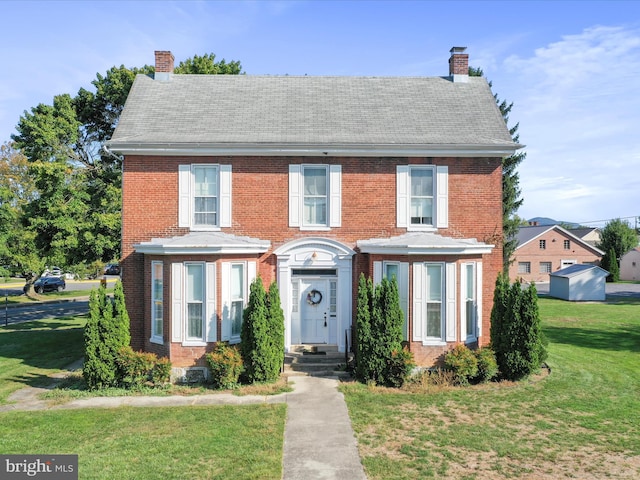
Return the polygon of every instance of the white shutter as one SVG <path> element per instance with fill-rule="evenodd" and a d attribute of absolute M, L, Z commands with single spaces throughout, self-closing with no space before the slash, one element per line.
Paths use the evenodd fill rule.
<path fill-rule="evenodd" d="M 301 165 L 289 165 L 289 227 L 300 227 L 301 225 Z"/>
<path fill-rule="evenodd" d="M 329 227 L 341 227 L 341 165 L 330 165 L 330 177 L 329 181 L 330 193 L 330 208 Z"/>
<path fill-rule="evenodd" d="M 217 321 L 215 297 L 216 285 L 216 263 L 206 263 L 206 275 L 205 279 L 206 291 L 206 342 L 215 342 L 217 338 Z"/>
<path fill-rule="evenodd" d="M 446 317 L 445 321 L 446 335 L 445 337 L 446 341 L 456 341 L 456 263 L 446 263 L 446 271 L 445 294 L 446 302 L 445 313 Z"/>
<path fill-rule="evenodd" d="M 396 219 L 398 228 L 408 228 L 408 213 L 409 191 L 409 167 L 406 165 L 398 165 L 396 168 L 396 212 L 397 217 Z"/>
<path fill-rule="evenodd" d="M 437 179 L 436 183 L 437 197 L 436 228 L 448 228 L 448 166 L 437 166 Z"/>
<path fill-rule="evenodd" d="M 413 263 L 413 308 L 412 315 L 413 337 L 413 341 L 423 341 L 424 323 L 425 323 L 424 312 L 424 265 L 421 263 Z"/>
<path fill-rule="evenodd" d="M 255 279 L 257 275 L 257 262 L 253 261 L 249 261 L 247 267 L 247 302 L 250 289 L 250 285 L 252 284 Z"/>
<path fill-rule="evenodd" d="M 230 310 L 231 306 L 230 297 L 231 263 L 226 262 L 221 263 L 221 296 L 222 300 L 221 305 L 222 328 L 221 337 L 221 341 L 229 341 L 231 337 L 231 327 Z"/>
<path fill-rule="evenodd" d="M 373 282 L 374 286 L 378 284 L 382 281 L 383 276 L 382 267 L 382 262 L 380 261 L 374 261 L 373 264 Z"/>
<path fill-rule="evenodd" d="M 182 321 L 184 305 L 183 304 L 183 263 L 173 263 L 171 269 L 171 294 L 172 316 L 171 320 L 172 342 L 182 342 Z"/>
<path fill-rule="evenodd" d="M 482 319 L 483 291 L 482 268 L 482 262 L 477 262 L 476 265 L 476 318 L 477 325 L 476 330 L 476 335 L 479 339 L 482 334 Z"/>
<path fill-rule="evenodd" d="M 232 227 L 232 222 L 231 216 L 232 208 L 232 177 L 232 166 L 230 165 L 220 165 L 219 169 L 220 181 L 220 214 L 219 227 Z"/>
<path fill-rule="evenodd" d="M 178 227 L 189 227 L 191 224 L 191 197 L 190 193 L 191 181 L 191 165 L 179 165 L 178 170 L 179 195 L 178 218 Z"/>
<path fill-rule="evenodd" d="M 409 298 L 408 294 L 409 290 L 409 262 L 401 262 L 399 265 L 399 272 L 398 274 L 399 278 L 397 279 L 398 285 L 400 305 L 404 313 L 403 340 L 409 340 L 408 319 L 408 306 Z"/>
<path fill-rule="evenodd" d="M 469 332 L 466 331 L 467 311 L 466 307 L 467 293 L 467 264 L 463 262 L 460 266 L 460 340 L 465 342 Z"/>

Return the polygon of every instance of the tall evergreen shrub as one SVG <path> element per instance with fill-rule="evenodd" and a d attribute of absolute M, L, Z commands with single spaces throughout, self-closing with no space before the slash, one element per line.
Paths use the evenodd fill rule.
<path fill-rule="evenodd" d="M 491 316 L 491 344 L 496 356 L 496 360 L 502 377 L 509 380 L 519 380 L 537 371 L 545 360 L 547 355 L 544 338 L 541 330 L 536 288 L 534 283 L 524 290 L 518 281 L 509 287 L 507 277 L 502 275 L 497 278 L 494 296 L 494 305 Z"/>
<path fill-rule="evenodd" d="M 130 335 L 129 330 L 128 317 L 125 325 L 122 313 L 122 309 L 126 312 L 121 286 L 115 285 L 119 292 L 119 302 L 118 311 L 114 313 L 114 303 L 106 296 L 106 288 L 102 286 L 97 290 L 92 290 L 90 295 L 89 318 L 84 332 L 85 346 L 85 360 L 83 368 L 83 375 L 90 389 L 97 389 L 115 386 L 119 384 L 118 353 L 121 348 L 129 345 Z"/>
<path fill-rule="evenodd" d="M 279 289 L 276 282 L 272 282 L 269 288 L 267 299 L 268 317 L 268 330 L 270 346 L 269 375 L 268 381 L 274 381 L 278 379 L 284 360 L 284 314 L 281 305 Z"/>
<path fill-rule="evenodd" d="M 358 294 L 358 310 L 356 320 L 357 349 L 356 360 L 356 378 L 364 382 L 372 381 L 378 384 L 389 386 L 401 386 L 408 375 L 413 365 L 412 356 L 408 351 L 404 351 L 402 346 L 404 315 L 400 306 L 399 295 L 395 278 L 390 281 L 385 279 L 373 289 L 371 280 L 366 280 L 361 273 Z"/>
<path fill-rule="evenodd" d="M 257 277 L 250 286 L 249 302 L 243 313 L 243 322 L 241 332 L 241 351 L 245 369 L 245 375 L 248 381 L 252 383 L 268 381 L 271 377 L 270 368 L 271 363 L 267 298 L 261 278 Z"/>
<path fill-rule="evenodd" d="M 609 272 L 609 274 L 606 279 L 607 282 L 615 282 L 619 281 L 620 277 L 619 266 L 615 251 L 612 247 L 607 253 L 603 256 L 602 263 L 603 268 Z"/>

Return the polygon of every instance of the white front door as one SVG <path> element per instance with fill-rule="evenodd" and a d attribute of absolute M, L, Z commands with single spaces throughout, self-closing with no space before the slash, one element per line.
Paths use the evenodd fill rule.
<path fill-rule="evenodd" d="M 329 281 L 322 279 L 301 279 L 300 286 L 300 309 L 301 337 L 302 343 L 323 344 L 328 343 L 328 339 L 330 314 L 330 300 Z"/>

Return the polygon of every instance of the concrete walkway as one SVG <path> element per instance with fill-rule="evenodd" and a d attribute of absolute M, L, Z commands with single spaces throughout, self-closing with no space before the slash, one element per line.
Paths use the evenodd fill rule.
<path fill-rule="evenodd" d="M 0 406 L 0 412 L 13 411 L 56 410 L 86 408 L 149 407 L 223 405 L 238 405 L 264 403 L 286 403 L 288 407 L 284 437 L 283 480 L 305 479 L 350 480 L 366 479 L 357 449 L 357 445 L 343 395 L 338 390 L 338 378 L 330 378 L 303 376 L 294 376 L 289 378 L 295 391 L 271 396 L 220 394 L 208 394 L 189 396 L 152 397 L 148 396 L 114 397 L 96 397 L 73 400 L 64 404 L 54 405 L 38 397 L 48 389 L 27 387 L 11 394 L 7 400 L 12 403 Z M 62 373 L 55 376 L 61 377 L 67 374 Z"/>

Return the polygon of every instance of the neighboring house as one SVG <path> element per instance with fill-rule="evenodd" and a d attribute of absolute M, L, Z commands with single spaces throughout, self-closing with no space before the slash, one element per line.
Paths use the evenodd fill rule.
<path fill-rule="evenodd" d="M 640 247 L 636 247 L 622 256 L 620 262 L 620 280 L 635 281 L 640 281 Z"/>
<path fill-rule="evenodd" d="M 337 77 L 218 75 L 175 75 L 171 52 L 156 52 L 156 78 L 138 74 L 108 149 L 124 155 L 123 174 L 122 278 L 131 322 L 132 347 L 169 357 L 175 368 L 204 368 L 204 355 L 218 340 L 239 343 L 243 311 L 247 304 L 251 281 L 259 275 L 266 286 L 277 281 L 285 318 L 285 349 L 301 344 L 329 344 L 344 352 L 356 314 L 357 285 L 361 273 L 377 282 L 396 276 L 405 317 L 404 338 L 419 365 L 434 365 L 454 344 L 488 345 L 494 282 L 502 266 L 501 232 L 502 223 L 501 159 L 522 147 L 512 140 L 486 79 L 468 76 L 468 55 L 453 48 L 448 77 Z"/>
<path fill-rule="evenodd" d="M 517 244 L 509 270 L 509 276 L 511 280 L 520 279 L 527 282 L 549 282 L 549 274 L 574 264 L 584 264 L 599 265 L 603 252 L 585 241 L 572 234 L 572 230 L 567 230 L 557 225 L 549 225 L 545 226 L 521 226 L 517 234 Z"/>
<path fill-rule="evenodd" d="M 571 301 L 604 301 L 606 298 L 606 278 L 609 274 L 609 272 L 595 265 L 579 264 L 575 264 L 550 274 L 550 279 L 549 294 L 553 297 Z"/>
<path fill-rule="evenodd" d="M 601 240 L 600 229 L 596 227 L 581 227 L 577 228 L 572 228 L 567 230 L 572 234 L 581 239 L 592 246 L 597 247 Z"/>

